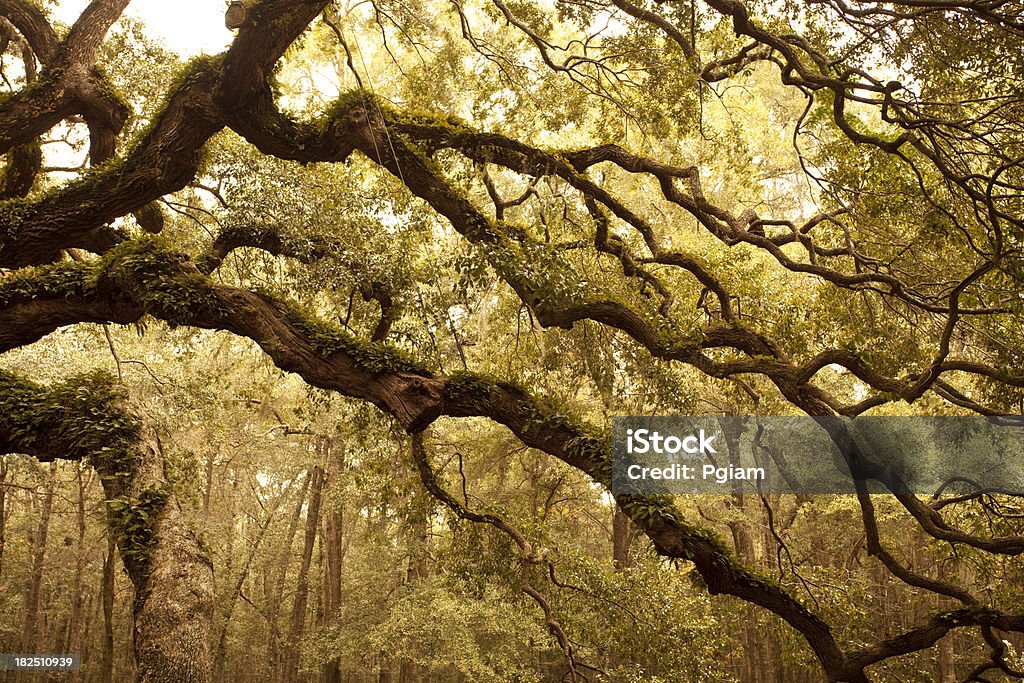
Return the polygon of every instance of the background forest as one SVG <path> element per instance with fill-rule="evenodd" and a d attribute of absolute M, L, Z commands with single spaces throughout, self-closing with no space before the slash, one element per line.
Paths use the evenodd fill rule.
<path fill-rule="evenodd" d="M 1001 681 L 1022 679 L 1024 510 L 1018 497 L 955 487 L 935 499 L 907 495 L 614 497 L 606 487 L 611 415 L 987 415 L 1024 413 L 1021 164 L 1024 154 L 1024 5 L 1014 0 L 781 0 L 513 0 L 231 3 L 226 19 L 237 36 L 224 55 L 187 58 L 161 43 L 116 0 L 92 0 L 70 27 L 53 0 L 0 0 L 0 148 L 5 154 L 0 211 L 0 582 L 0 652 L 81 652 L 82 671 L 49 675 L 6 672 L 6 681 L 640 682 Z"/>

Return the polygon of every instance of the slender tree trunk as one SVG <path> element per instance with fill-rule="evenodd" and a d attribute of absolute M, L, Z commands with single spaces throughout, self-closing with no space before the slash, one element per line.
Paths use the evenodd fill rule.
<path fill-rule="evenodd" d="M 636 534 L 636 529 L 634 524 L 616 504 L 615 506 L 612 519 L 612 554 L 615 571 L 622 571 L 631 567 L 633 563 L 631 552 L 631 547 Z"/>
<path fill-rule="evenodd" d="M 270 609 L 268 617 L 269 639 L 267 651 L 271 680 L 281 680 L 283 676 L 283 664 L 281 650 L 281 631 L 279 623 L 281 609 L 293 542 L 296 534 L 312 476 L 311 471 L 305 477 L 291 517 L 283 546 L 275 561 L 276 572 L 269 602 Z"/>
<path fill-rule="evenodd" d="M 82 657 L 82 666 L 78 671 L 74 672 L 71 678 L 72 683 L 79 683 L 84 680 L 93 680 L 88 674 L 90 670 L 90 663 L 94 661 L 93 654 L 95 650 L 92 641 L 92 624 L 100 622 L 98 618 L 92 618 L 94 604 L 92 591 L 86 591 L 89 595 L 84 600 L 82 612 L 85 616 L 81 629 L 81 633 L 78 643 L 78 651 Z"/>
<path fill-rule="evenodd" d="M 21 646 L 21 653 L 38 653 L 38 632 L 42 577 L 44 569 L 46 546 L 53 503 L 57 464 L 52 462 L 47 478 L 42 503 L 39 525 L 33 543 L 30 581 L 24 604 L 24 617 Z M 24 675 L 23 680 L 30 680 L 32 674 L 28 673 Z"/>
<path fill-rule="evenodd" d="M 274 518 L 276 512 L 282 501 L 287 495 L 292 483 L 290 481 L 273 506 L 268 512 L 265 519 L 260 528 L 230 593 L 222 620 L 214 664 L 214 680 L 223 680 L 223 671 L 226 655 L 226 641 L 229 628 L 235 606 L 250 572 L 253 561 L 265 535 Z"/>
<path fill-rule="evenodd" d="M 325 515 L 324 536 L 321 545 L 325 555 L 324 572 L 323 603 L 324 623 L 329 624 L 338 621 L 341 604 L 342 572 L 345 551 L 343 540 L 344 509 L 341 502 L 337 502 L 333 508 Z M 335 457 L 333 450 L 328 454 L 326 487 L 328 491 L 332 485 L 336 484 L 343 465 L 340 456 Z M 323 666 L 323 676 L 326 683 L 341 683 L 340 659 L 334 657 Z"/>
<path fill-rule="evenodd" d="M 409 565 L 406 578 L 408 584 L 428 578 L 430 570 L 429 563 L 430 556 L 428 518 L 428 511 L 417 506 L 413 512 L 413 517 L 407 521 L 411 527 L 407 536 L 407 550 L 409 557 Z M 413 683 L 419 680 L 419 669 L 418 664 L 404 657 L 400 662 L 398 672 L 399 683 Z"/>
<path fill-rule="evenodd" d="M 741 623 L 742 654 L 741 673 L 740 677 L 741 683 L 760 683 L 762 670 L 772 666 L 777 666 L 777 662 L 770 663 L 760 650 L 768 646 L 764 639 L 763 624 L 758 624 L 760 614 L 753 610 Z M 728 524 L 733 538 L 736 555 L 744 563 L 752 567 L 756 562 L 756 549 L 749 522 L 745 520 L 730 520 Z M 726 501 L 727 510 L 739 511 L 742 515 L 746 503 L 744 495 L 736 494 Z"/>
<path fill-rule="evenodd" d="M 103 651 L 100 672 L 101 680 L 105 683 L 111 683 L 113 679 L 114 640 L 113 635 L 113 616 L 115 581 L 115 565 L 116 543 L 111 522 L 108 533 L 108 546 L 103 568 L 102 593 L 102 607 L 104 626 L 102 637 Z"/>
<path fill-rule="evenodd" d="M 203 495 L 203 508 L 204 516 L 208 518 L 210 514 L 210 509 L 213 481 L 213 477 L 215 458 L 215 451 L 212 447 L 208 454 L 205 469 L 205 475 L 206 483 Z"/>
<path fill-rule="evenodd" d="M 303 551 L 295 595 L 292 606 L 289 632 L 287 640 L 287 649 L 285 653 L 284 680 L 290 682 L 296 680 L 298 672 L 300 638 L 302 634 L 307 612 L 309 585 L 309 572 L 319 525 L 321 495 L 324 479 L 324 470 L 317 465 L 311 472 L 309 501 Z"/>
<path fill-rule="evenodd" d="M 0 578 L 3 574 L 3 560 L 6 538 L 6 524 L 7 520 L 6 499 L 6 491 L 8 468 L 5 456 L 0 455 Z"/>
<path fill-rule="evenodd" d="M 84 476 L 83 467 L 80 463 L 77 468 L 76 479 L 78 489 L 77 506 L 77 526 L 78 534 L 76 550 L 76 562 L 75 573 L 72 583 L 70 613 L 64 651 L 74 653 L 80 653 L 80 641 L 81 617 L 84 598 L 82 591 L 82 587 L 86 556 L 87 550 L 85 546 L 86 526 L 86 511 L 85 501 L 89 480 Z M 79 672 L 75 672 L 72 676 L 72 680 L 78 680 Z"/>
<path fill-rule="evenodd" d="M 957 676 L 956 669 L 954 638 L 952 632 L 941 639 L 938 643 L 938 679 L 939 683 L 955 683 L 960 680 Z"/>
<path fill-rule="evenodd" d="M 632 544 L 636 535 L 636 527 L 629 518 L 620 508 L 617 503 L 613 503 L 612 522 L 612 555 L 614 571 L 622 572 L 630 568 L 633 564 L 633 558 L 631 552 Z M 607 659 L 609 667 L 614 668 L 621 664 L 621 659 L 617 648 L 613 646 L 608 649 Z"/>
<path fill-rule="evenodd" d="M 75 569 L 68 595 L 69 611 L 63 612 L 58 626 L 48 629 L 54 634 L 54 642 L 45 649 L 49 652 L 60 653 L 80 653 L 78 642 L 78 634 L 81 618 L 80 613 L 83 601 L 82 590 L 82 580 L 85 562 L 84 538 L 85 534 L 85 482 L 82 463 L 76 463 L 76 484 L 78 491 L 76 510 L 78 537 L 75 547 Z M 80 671 L 73 671 L 68 676 L 73 682 L 80 679 Z M 66 537 L 65 544 L 70 545 L 72 540 Z"/>
<path fill-rule="evenodd" d="M 742 656 L 740 664 L 740 683 L 758 683 L 768 680 L 766 668 L 778 665 L 764 654 L 769 645 L 765 641 L 763 630 L 757 622 L 759 615 L 752 610 L 742 621 L 740 635 L 742 646 Z M 747 500 L 739 482 L 734 482 L 732 495 L 725 502 L 729 528 L 733 539 L 735 552 L 740 561 L 749 566 L 754 566 L 757 562 L 757 552 L 750 523 L 746 514 Z M 733 467 L 741 466 L 740 439 L 743 430 L 731 421 L 723 420 L 722 425 L 726 443 L 728 461 Z"/>
<path fill-rule="evenodd" d="M 238 488 L 239 480 L 237 471 L 233 467 L 228 469 L 231 482 L 231 491 L 228 497 L 228 515 L 229 527 L 233 533 L 236 528 L 236 503 L 238 496 Z M 233 575 L 234 557 L 234 533 L 227 534 L 226 545 L 223 555 L 223 575 L 226 577 Z"/>

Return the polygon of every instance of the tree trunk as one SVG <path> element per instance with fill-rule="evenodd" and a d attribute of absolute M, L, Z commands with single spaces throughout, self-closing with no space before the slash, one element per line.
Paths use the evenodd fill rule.
<path fill-rule="evenodd" d="M 614 510 L 612 521 L 613 564 L 616 571 L 623 571 L 632 566 L 631 546 L 636 534 L 636 530 L 634 525 L 616 503 Z"/>
<path fill-rule="evenodd" d="M 766 647 L 763 630 L 764 624 L 758 624 L 760 614 L 753 610 L 741 623 L 742 657 L 740 683 L 760 683 L 762 670 L 770 664 L 760 651 Z M 735 552 L 740 561 L 749 566 L 754 566 L 757 560 L 755 543 L 749 522 L 745 519 L 731 519 L 727 524 L 732 534 Z M 735 494 L 725 501 L 727 510 L 738 511 L 742 515 L 746 504 L 745 495 Z M 737 512 L 730 512 L 734 516 Z"/>
<path fill-rule="evenodd" d="M 321 546 L 324 550 L 325 560 L 323 599 L 324 624 L 337 622 L 341 604 L 342 572 L 345 550 L 343 538 L 344 509 L 341 502 L 337 502 L 333 508 L 325 515 L 324 534 Z M 343 466 L 340 456 L 335 456 L 333 449 L 328 453 L 326 489 L 336 483 Z M 322 674 L 326 683 L 341 683 L 340 659 L 334 657 L 324 665 Z"/>
<path fill-rule="evenodd" d="M 242 566 L 229 596 L 222 620 L 214 664 L 214 680 L 223 680 L 223 672 L 226 656 L 226 643 L 228 631 L 235 606 L 250 572 L 253 561 L 267 531 L 273 520 L 278 508 L 286 496 L 293 482 L 289 482 L 273 506 L 267 513 L 265 520 L 260 526 L 258 533 Z"/>
<path fill-rule="evenodd" d="M 269 669 L 271 673 L 270 680 L 280 680 L 283 676 L 283 667 L 284 663 L 281 658 L 281 636 L 279 624 L 279 620 L 284 591 L 284 587 L 287 576 L 293 541 L 297 531 L 302 511 L 310 485 L 311 473 L 304 477 L 304 481 L 289 523 L 285 541 L 281 551 L 276 558 L 275 564 L 276 572 L 269 602 L 268 626 L 269 630 L 268 655 Z"/>
<path fill-rule="evenodd" d="M 209 518 L 210 514 L 210 509 L 213 481 L 213 476 L 216 451 L 212 448 L 208 452 L 205 468 L 205 477 L 206 483 L 203 495 L 203 508 L 204 516 Z"/>
<path fill-rule="evenodd" d="M 77 528 L 78 534 L 76 550 L 76 566 L 71 591 L 71 605 L 64 651 L 75 653 L 80 653 L 80 631 L 82 619 L 83 598 L 82 587 L 87 549 L 85 545 L 86 527 L 86 509 L 85 501 L 89 480 L 84 475 L 83 468 L 79 464 L 76 474 L 78 493 L 76 510 L 77 514 Z M 76 681 L 79 675 L 76 671 L 71 678 Z"/>
<path fill-rule="evenodd" d="M 939 683 L 956 683 L 959 679 L 956 675 L 954 637 L 951 633 L 940 639 L 937 646 L 938 652 L 938 679 Z"/>
<path fill-rule="evenodd" d="M 21 653 L 31 654 L 39 651 L 37 642 L 41 584 L 44 567 L 46 547 L 53 502 L 57 464 L 52 462 L 42 500 L 42 505 L 38 529 L 34 539 L 32 550 L 32 565 L 29 585 L 24 604 L 24 617 L 21 646 Z M 34 674 L 24 672 L 22 680 L 29 680 Z"/>
<path fill-rule="evenodd" d="M 105 683 L 111 683 L 113 679 L 113 614 L 115 581 L 114 580 L 116 545 L 113 528 L 111 523 L 108 533 L 108 546 L 103 568 L 102 593 L 102 605 L 104 628 L 102 639 L 103 651 L 100 674 L 101 680 Z"/>
<path fill-rule="evenodd" d="M 138 667 L 136 680 L 140 683 L 205 683 L 211 680 L 212 663 L 210 640 L 214 602 L 212 561 L 187 524 L 167 481 L 161 444 L 153 430 L 144 429 L 132 453 L 135 466 L 130 478 L 118 476 L 99 464 L 105 492 L 114 507 L 114 520 L 121 555 L 136 592 L 133 605 L 135 656 Z"/>
<path fill-rule="evenodd" d="M 75 683 L 84 680 L 94 680 L 87 673 L 92 670 L 90 664 L 97 659 L 93 656 L 95 651 L 92 628 L 93 624 L 98 624 L 100 620 L 97 615 L 93 619 L 94 595 L 90 590 L 84 604 L 83 614 L 88 617 L 84 621 L 80 643 L 82 659 L 82 668 L 73 674 L 71 681 Z"/>
<path fill-rule="evenodd" d="M 75 547 L 75 568 L 68 596 L 69 611 L 62 616 L 59 626 L 54 629 L 55 642 L 47 651 L 58 653 L 81 653 L 79 642 L 79 633 L 83 600 L 82 587 L 86 551 L 84 541 L 86 529 L 85 504 L 85 491 L 88 482 L 83 476 L 83 465 L 77 462 L 75 477 L 78 492 L 76 505 L 77 539 Z M 80 671 L 70 672 L 69 678 L 72 682 L 80 680 Z M 65 545 L 71 545 L 71 539 L 65 537 Z"/>
<path fill-rule="evenodd" d="M 6 523 L 7 519 L 6 502 L 6 489 L 8 470 L 8 466 L 5 458 L 0 454 L 0 577 L 2 577 L 4 551 L 6 539 Z"/>
<path fill-rule="evenodd" d="M 297 680 L 299 655 L 299 641 L 303 631 L 307 611 L 310 567 L 319 525 L 321 495 L 324 478 L 324 470 L 317 465 L 311 472 L 309 502 L 307 513 L 303 552 L 294 600 L 292 606 L 291 617 L 283 670 L 284 680 L 289 682 Z"/>

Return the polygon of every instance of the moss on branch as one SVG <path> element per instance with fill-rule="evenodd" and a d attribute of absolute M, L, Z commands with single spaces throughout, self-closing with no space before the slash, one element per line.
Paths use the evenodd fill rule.
<path fill-rule="evenodd" d="M 64 457 L 74 459 L 88 458 L 101 474 L 111 476 L 120 475 L 131 469 L 130 446 L 139 438 L 139 423 L 119 406 L 125 397 L 107 373 L 94 372 L 69 379 L 48 388 L 21 379 L 7 372 L 0 371 L 0 428 L 7 434 L 11 447 L 47 459 Z"/>
<path fill-rule="evenodd" d="M 171 495 L 164 485 L 149 486 L 134 496 L 131 492 L 140 467 L 138 448 L 142 447 L 142 429 L 138 419 L 123 407 L 125 394 L 109 374 L 97 371 L 71 378 L 50 387 L 45 387 L 0 370 L 0 449 L 9 452 L 22 452 L 46 461 L 57 459 L 86 460 L 96 469 L 104 483 L 110 520 L 125 562 L 130 571 L 144 575 L 149 552 L 155 542 L 154 523 Z"/>
<path fill-rule="evenodd" d="M 97 285 L 108 279 L 124 284 L 144 311 L 161 319 L 173 326 L 189 324 L 196 316 L 211 315 L 221 311 L 215 285 L 197 270 L 181 267 L 188 262 L 188 257 L 173 250 L 165 240 L 154 236 L 145 236 L 117 246 L 106 254 L 96 272 L 95 281 Z"/>

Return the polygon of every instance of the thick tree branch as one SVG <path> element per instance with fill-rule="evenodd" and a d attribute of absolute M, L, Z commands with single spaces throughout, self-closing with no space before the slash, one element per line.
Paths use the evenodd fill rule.
<path fill-rule="evenodd" d="M 472 374 L 441 377 L 381 346 L 357 340 L 305 316 L 293 306 L 265 295 L 213 284 L 185 258 L 166 251 L 151 240 L 126 244 L 111 252 L 102 264 L 53 267 L 50 279 L 23 280 L 0 290 L 0 350 L 28 342 L 57 327 L 97 317 L 104 311 L 118 312 L 123 323 L 148 313 L 174 324 L 226 330 L 256 341 L 281 369 L 300 374 L 307 383 L 371 402 L 395 418 L 409 431 L 418 432 L 443 415 L 454 417 L 484 416 L 509 428 L 521 442 L 550 454 L 607 485 L 610 481 L 610 453 L 607 441 L 548 409 L 519 387 Z M 936 630 L 997 621 L 1001 627 L 1016 628 L 1021 620 L 982 608 L 930 626 L 925 635 L 913 635 L 853 660 L 839 646 L 826 623 L 776 584 L 762 579 L 735 561 L 725 546 L 704 530 L 684 522 L 671 501 L 641 496 L 619 496 L 616 501 L 664 555 L 692 562 L 711 592 L 733 595 L 773 611 L 804 635 L 833 681 L 866 681 L 860 663 L 887 652 L 910 652 L 918 643 L 927 648 Z"/>
<path fill-rule="evenodd" d="M 93 63 L 97 52 L 110 27 L 115 23 L 131 0 L 92 0 L 73 25 L 64 43 L 64 59 L 67 63 L 83 65 Z"/>
<path fill-rule="evenodd" d="M 371 341 L 383 341 L 388 335 L 393 324 L 401 314 L 401 307 L 396 299 L 394 288 L 388 282 L 374 277 L 358 259 L 349 256 L 339 244 L 320 237 L 290 237 L 280 228 L 273 226 L 236 226 L 224 227 L 211 245 L 209 250 L 198 259 L 197 266 L 204 273 L 212 273 L 232 251 L 245 247 L 256 248 L 274 255 L 291 257 L 305 264 L 328 258 L 333 259 L 350 271 L 357 278 L 359 290 L 365 301 L 376 300 L 381 310 L 380 319 L 371 336 Z"/>
<path fill-rule="evenodd" d="M 0 16 L 6 17 L 26 39 L 35 55 L 44 66 L 50 65 L 60 48 L 60 42 L 59 38 L 46 18 L 37 6 L 24 0 L 0 0 Z"/>

